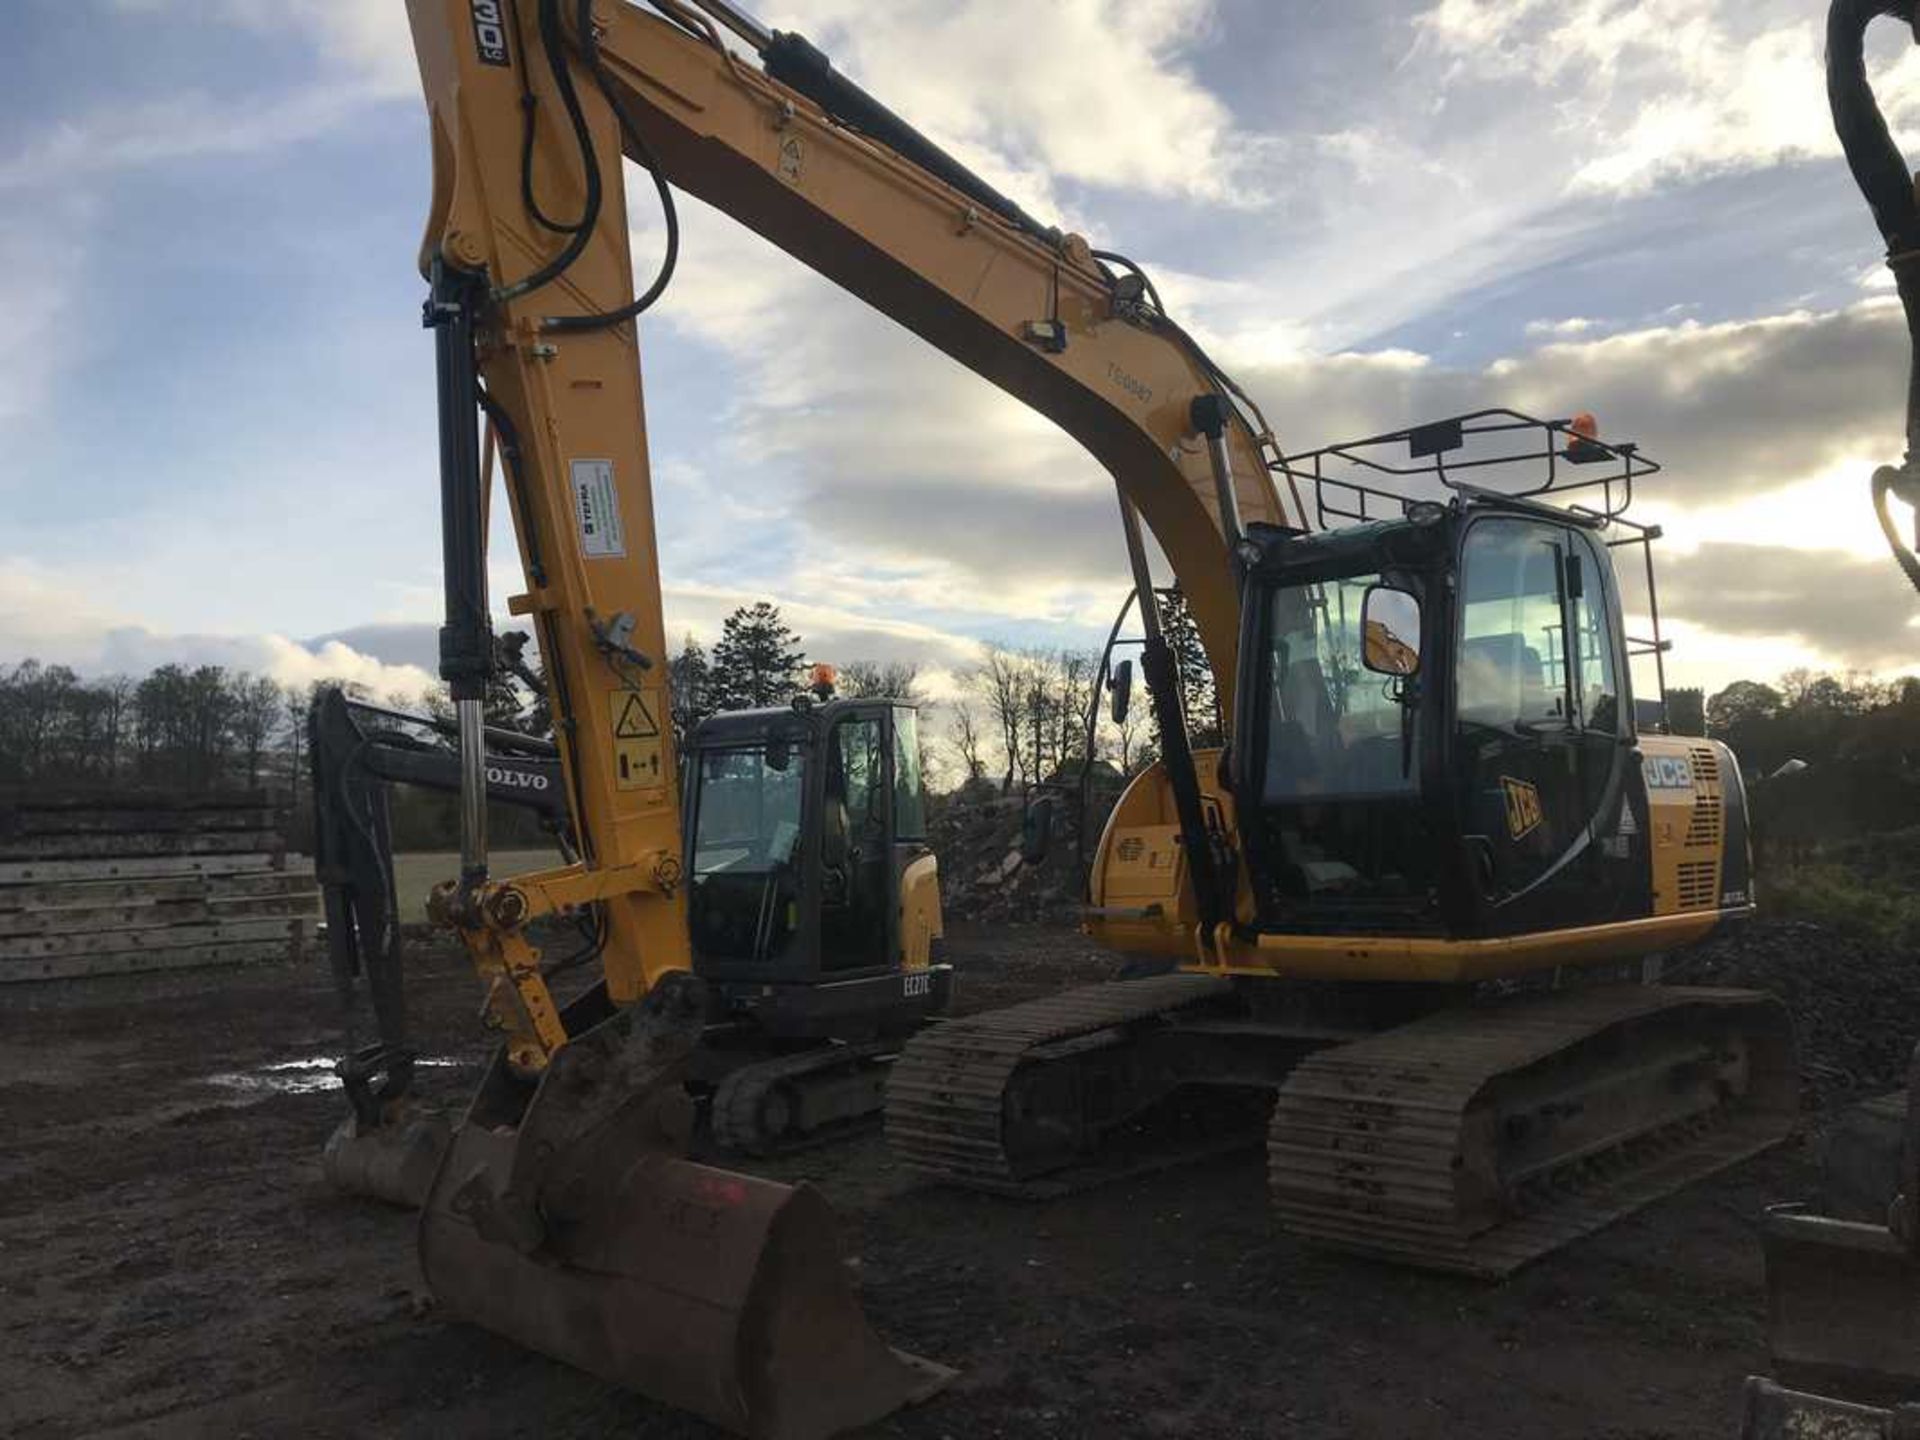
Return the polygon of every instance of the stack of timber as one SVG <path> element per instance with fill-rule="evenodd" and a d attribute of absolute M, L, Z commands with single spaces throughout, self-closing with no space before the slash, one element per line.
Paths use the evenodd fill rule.
<path fill-rule="evenodd" d="M 319 900 L 310 867 L 297 858 L 291 865 L 282 839 L 285 813 L 265 790 L 170 792 L 121 789 L 107 791 L 0 790 L 0 983 L 300 958 L 319 915 Z"/>

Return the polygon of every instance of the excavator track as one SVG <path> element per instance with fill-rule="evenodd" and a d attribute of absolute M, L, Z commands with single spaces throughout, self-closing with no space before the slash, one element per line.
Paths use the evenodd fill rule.
<path fill-rule="evenodd" d="M 710 1132 L 715 1145 L 722 1150 L 763 1158 L 813 1148 L 878 1125 L 884 1071 L 896 1049 L 893 1045 L 832 1045 L 787 1056 L 746 1064 L 728 1073 L 713 1093 L 709 1111 Z"/>
<path fill-rule="evenodd" d="M 1609 985 L 1451 1009 L 1371 1037 L 1316 1053 L 1301 1062 L 1280 1088 L 1269 1129 L 1269 1182 L 1275 1213 L 1288 1231 L 1319 1243 L 1423 1268 L 1496 1278 L 1669 1192 L 1776 1143 L 1790 1132 L 1796 1111 L 1797 1071 L 1790 1018 L 1776 999 L 1754 991 Z"/>
<path fill-rule="evenodd" d="M 1202 975 L 1173 974 L 1080 987 L 1053 996 L 937 1025 L 908 1042 L 887 1078 L 885 1133 L 891 1150 L 911 1171 L 969 1188 L 1025 1197 L 1048 1197 L 1248 1141 L 1249 1135 L 1207 1135 L 1135 1160 L 1108 1158 L 1097 1167 L 1035 1170 L 1035 1160 L 1009 1144 L 1010 1122 L 1019 1104 L 1012 1091 L 1016 1069 L 1080 1048 L 1090 1051 L 1124 1043 L 1131 1032 L 1173 1016 L 1233 1000 L 1231 982 Z"/>

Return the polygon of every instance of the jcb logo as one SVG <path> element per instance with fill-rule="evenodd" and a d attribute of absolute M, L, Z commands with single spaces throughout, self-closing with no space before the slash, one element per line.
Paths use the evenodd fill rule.
<path fill-rule="evenodd" d="M 1643 760 L 1643 775 L 1649 789 L 1694 789 L 1694 776 L 1689 762 L 1685 757 L 1650 755 Z"/>
<path fill-rule="evenodd" d="M 1508 829 L 1511 840 L 1519 840 L 1540 826 L 1543 816 L 1538 790 L 1533 784 L 1502 775 L 1501 783 L 1504 794 Z"/>
<path fill-rule="evenodd" d="M 504 67 L 510 65 L 506 27 L 503 16 L 501 0 L 470 0 L 472 20 L 479 59 L 485 64 Z"/>

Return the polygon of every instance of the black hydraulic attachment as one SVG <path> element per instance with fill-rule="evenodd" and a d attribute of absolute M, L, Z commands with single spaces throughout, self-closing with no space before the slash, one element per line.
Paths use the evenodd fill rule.
<path fill-rule="evenodd" d="M 461 760 L 448 743 L 455 731 L 454 722 L 358 702 L 336 687 L 321 691 L 308 714 L 309 764 L 315 815 L 314 858 L 324 902 L 329 960 L 351 1026 L 356 990 L 364 980 L 370 1003 L 375 1039 L 354 1049 L 337 1067 L 352 1111 L 326 1146 L 325 1167 L 330 1179 L 344 1189 L 418 1205 L 448 1137 L 445 1117 L 417 1112 L 410 1103 L 416 1055 L 408 1036 L 401 947 L 402 917 L 397 899 L 388 785 L 397 781 L 444 791 L 459 789 Z M 502 729 L 487 729 L 486 788 L 490 800 L 536 811 L 564 853 L 570 847 L 563 779 L 556 748 L 548 741 Z"/>

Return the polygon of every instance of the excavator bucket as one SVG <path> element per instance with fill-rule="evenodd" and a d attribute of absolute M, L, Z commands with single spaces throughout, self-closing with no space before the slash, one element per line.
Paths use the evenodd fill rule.
<path fill-rule="evenodd" d="M 870 1423 L 943 1387 L 953 1372 L 889 1349 L 867 1324 L 840 1256 L 832 1210 L 817 1192 L 689 1162 L 677 1154 L 689 1113 L 681 1077 L 704 1010 L 697 981 L 675 975 L 637 1005 L 577 1031 L 580 1013 L 568 1016 L 574 1039 L 555 1056 L 516 1124 L 501 1124 L 501 1107 L 518 1085 L 498 1058 L 434 1178 L 418 1237 L 423 1270 L 438 1302 L 449 1314 L 740 1433 L 769 1440 L 807 1440 Z"/>
<path fill-rule="evenodd" d="M 1888 1228 L 1807 1213 L 1796 1204 L 1773 1207 L 1764 1218 L 1763 1239 L 1769 1300 L 1769 1342 L 1776 1372 L 1790 1383 L 1871 1399 L 1905 1398 L 1920 1394 L 1920 1264 Z"/>
<path fill-rule="evenodd" d="M 1902 1405 L 1889 1409 L 1843 1401 L 1826 1396 L 1789 1390 L 1761 1377 L 1750 1377 L 1746 1384 L 1740 1440 L 1910 1440 L 1920 1433 L 1920 1407 Z"/>
<path fill-rule="evenodd" d="M 1832 1392 L 1851 1400 L 1877 1403 L 1920 1399 L 1920 1235 L 1915 1234 L 1915 1197 L 1920 1196 L 1920 1047 L 1915 1047 L 1905 1096 L 1884 1097 L 1853 1108 L 1830 1136 L 1824 1167 L 1827 1197 L 1845 1216 L 1818 1214 L 1799 1204 L 1774 1205 L 1765 1215 L 1762 1233 L 1769 1301 L 1769 1341 L 1776 1373 L 1786 1382 Z M 1861 1215 L 1877 1215 L 1886 1223 L 1863 1223 Z"/>

